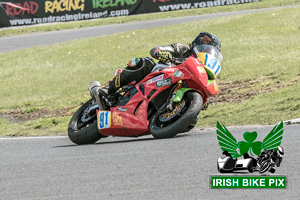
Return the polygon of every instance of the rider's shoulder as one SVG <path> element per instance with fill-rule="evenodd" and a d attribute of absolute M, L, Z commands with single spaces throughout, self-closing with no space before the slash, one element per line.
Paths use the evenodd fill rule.
<path fill-rule="evenodd" d="M 188 49 L 189 48 L 184 45 L 180 43 L 174 43 L 169 46 L 172 46 L 175 51 L 176 52 L 180 52 L 178 53 L 182 52 L 182 53 L 187 51 Z"/>
<path fill-rule="evenodd" d="M 170 45 L 172 46 L 183 47 L 187 47 L 183 44 L 181 43 L 174 43 L 172 44 Z"/>

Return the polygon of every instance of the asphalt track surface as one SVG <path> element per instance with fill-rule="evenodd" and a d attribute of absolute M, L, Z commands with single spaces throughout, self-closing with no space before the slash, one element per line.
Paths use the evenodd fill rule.
<path fill-rule="evenodd" d="M 287 174 L 288 189 L 210 189 L 209 175 L 220 174 L 217 170 L 217 161 L 222 152 L 218 143 L 216 129 L 212 128 L 202 130 L 198 129 L 170 139 L 155 140 L 151 135 L 137 138 L 108 137 L 100 140 L 96 144 L 80 146 L 75 145 L 66 137 L 15 138 L 7 139 L 0 139 L 0 171 L 0 183 L 1 199 L 13 200 L 28 199 L 70 199 L 74 200 L 91 199 L 117 199 L 140 200 L 167 199 L 174 200 L 197 199 L 284 199 L 299 199 L 299 187 L 300 183 L 299 170 L 299 158 L 300 124 L 284 125 L 283 139 L 281 145 L 286 149 L 282 164 L 274 174 Z M 257 141 L 262 141 L 274 126 L 245 126 L 243 127 L 226 127 L 238 141 L 243 140 L 242 136 L 244 132 L 257 131 L 258 135 Z M 260 175 L 257 171 L 252 175 Z M 244 175 L 250 175 L 245 171 Z"/>
<path fill-rule="evenodd" d="M 137 138 L 130 138 L 110 137 L 99 140 L 96 144 L 80 146 L 75 145 L 66 137 L 7 138 L 0 138 L 0 198 L 5 200 L 20 199 L 134 199 L 179 199 L 275 199 L 299 199 L 300 193 L 298 188 L 300 184 L 299 167 L 299 158 L 300 124 L 284 125 L 284 135 L 282 145 L 285 149 L 285 153 L 281 167 L 274 174 L 286 174 L 288 178 L 288 189 L 260 189 L 214 190 L 210 189 L 209 175 L 218 174 L 217 167 L 217 160 L 221 155 L 221 150 L 217 140 L 215 128 L 201 130 L 197 129 L 170 139 L 157 140 L 149 136 Z M 93 37 L 126 31 L 174 24 L 194 20 L 201 20 L 218 17 L 261 11 L 266 11 L 271 9 L 256 10 L 188 17 L 174 20 L 168 19 L 158 22 L 151 21 L 89 28 L 4 38 L 0 38 L 0 53 L 42 45 L 46 45 L 88 37 Z M 267 134 L 272 130 L 273 126 L 244 126 L 242 127 L 227 127 L 238 141 L 243 140 L 242 136 L 244 132 L 257 131 L 259 136 L 256 141 L 262 141 Z"/>
<path fill-rule="evenodd" d="M 0 53 L 10 52 L 21 49 L 44 45 L 49 45 L 83 38 L 100 36 L 113 34 L 123 32 L 136 30 L 177 24 L 194 21 L 205 20 L 220 17 L 252 13 L 257 12 L 261 12 L 284 8 L 295 7 L 300 7 L 298 6 L 289 6 L 274 8 L 267 8 L 230 12 L 202 15 L 184 17 L 176 18 L 170 18 L 157 20 L 138 22 L 127 23 L 121 24 L 107 25 L 95 27 L 86 28 L 70 30 L 55 31 L 51 32 L 33 34 L 17 36 L 0 38 Z"/>

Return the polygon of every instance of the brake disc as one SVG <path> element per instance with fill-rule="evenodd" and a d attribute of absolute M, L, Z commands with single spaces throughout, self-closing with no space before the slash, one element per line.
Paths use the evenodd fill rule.
<path fill-rule="evenodd" d="M 181 112 L 185 105 L 185 101 L 183 99 L 183 101 L 176 103 L 176 104 L 173 110 L 168 110 L 159 116 L 159 120 L 162 122 L 166 122 L 172 119 L 176 116 Z"/>

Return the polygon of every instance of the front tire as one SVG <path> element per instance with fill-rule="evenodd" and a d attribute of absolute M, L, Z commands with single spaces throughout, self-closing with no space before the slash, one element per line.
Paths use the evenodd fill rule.
<path fill-rule="evenodd" d="M 97 127 L 97 120 L 96 113 L 85 113 L 86 110 L 90 107 L 95 104 L 95 100 L 91 99 L 81 106 L 75 113 L 71 119 L 68 126 L 68 135 L 71 141 L 76 144 L 90 144 L 94 143 L 99 140 L 102 136 L 99 131 Z"/>
<path fill-rule="evenodd" d="M 263 173 L 269 170 L 270 167 L 270 163 L 267 161 L 262 161 L 261 164 L 259 172 L 262 173 Z"/>
<path fill-rule="evenodd" d="M 169 138 L 173 137 L 187 129 L 193 122 L 200 112 L 203 106 L 203 100 L 202 96 L 198 93 L 194 91 L 186 92 L 181 102 L 184 102 L 185 105 L 179 113 L 175 113 L 176 116 L 171 116 L 169 121 L 161 121 L 161 115 L 165 114 L 160 112 L 166 108 L 166 103 L 161 107 L 153 118 L 150 125 L 150 131 L 154 138 L 158 139 Z"/>

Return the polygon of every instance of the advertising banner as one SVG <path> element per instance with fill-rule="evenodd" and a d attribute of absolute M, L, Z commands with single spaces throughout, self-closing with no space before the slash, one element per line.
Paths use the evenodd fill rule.
<path fill-rule="evenodd" d="M 182 0 L 5 0 L 0 2 L 0 27 L 31 25 L 45 23 L 63 22 L 93 19 L 109 17 L 123 16 L 146 13 L 171 11 L 185 9 L 201 8 L 208 7 L 230 5 L 257 2 L 260 0 Z"/>

